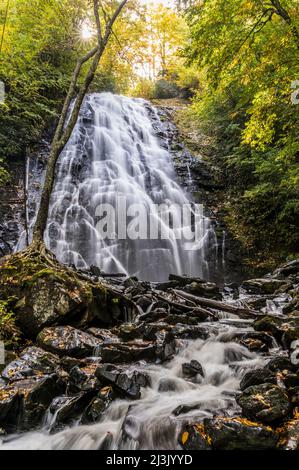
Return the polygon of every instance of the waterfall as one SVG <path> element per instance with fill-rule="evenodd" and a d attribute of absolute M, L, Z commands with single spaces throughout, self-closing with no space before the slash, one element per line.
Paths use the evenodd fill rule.
<path fill-rule="evenodd" d="M 45 237 L 46 243 L 62 263 L 73 265 L 81 269 L 96 266 L 106 273 L 123 273 L 127 275 L 134 275 L 143 280 L 156 281 L 166 280 L 170 273 L 182 275 L 199 276 L 209 279 L 209 251 L 213 250 L 215 232 L 210 220 L 202 214 L 199 221 L 202 238 L 190 245 L 182 235 L 190 229 L 190 225 L 178 224 L 183 220 L 180 212 L 183 206 L 191 203 L 191 197 L 177 182 L 172 158 L 166 144 L 157 136 L 163 127 L 156 110 L 143 100 L 114 95 L 109 93 L 87 95 L 76 126 L 69 142 L 59 158 L 56 179 L 52 196 L 47 229 Z M 105 240 L 97 228 L 99 207 L 113 206 L 116 213 L 116 224 L 112 227 L 116 230 L 121 229 L 119 219 L 125 210 L 122 206 L 123 201 L 133 217 L 135 205 L 144 207 L 147 222 L 154 220 L 163 227 L 165 215 L 172 220 L 165 238 L 153 239 L 145 235 L 131 238 L 115 236 Z M 164 214 L 157 210 L 157 205 L 165 204 Z"/>

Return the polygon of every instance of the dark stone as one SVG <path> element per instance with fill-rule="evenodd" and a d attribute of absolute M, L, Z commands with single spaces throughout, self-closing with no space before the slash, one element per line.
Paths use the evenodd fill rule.
<path fill-rule="evenodd" d="M 256 331 L 263 332 L 267 332 L 271 334 L 278 340 L 280 340 L 282 336 L 281 327 L 282 320 L 274 318 L 273 317 L 265 316 L 266 317 L 259 318 L 254 322 L 253 326 Z"/>
<path fill-rule="evenodd" d="M 282 356 L 278 356 L 273 358 L 266 364 L 265 368 L 270 370 L 271 371 L 276 372 L 285 370 L 292 371 L 296 370 L 297 367 L 293 364 L 292 363 L 289 358 Z"/>
<path fill-rule="evenodd" d="M 162 330 L 156 333 L 156 358 L 162 362 L 172 359 L 176 352 L 176 341 L 174 336 L 172 332 Z"/>
<path fill-rule="evenodd" d="M 130 342 L 126 343 L 117 343 L 105 345 L 105 344 L 101 346 L 100 351 L 101 358 L 104 363 L 124 363 L 137 362 L 141 360 L 146 360 L 151 361 L 155 359 L 155 354 L 156 348 L 153 343 L 145 342 Z"/>
<path fill-rule="evenodd" d="M 45 327 L 51 325 L 56 325 L 63 322 L 79 314 L 88 308 L 89 304 L 89 299 L 80 288 L 68 286 L 66 282 L 63 283 L 54 276 L 49 275 L 45 278 L 37 278 L 33 283 L 28 286 L 24 292 L 24 296 L 20 299 L 15 308 L 17 322 L 23 332 L 29 337 L 35 338 L 38 333 Z"/>
<path fill-rule="evenodd" d="M 241 381 L 240 385 L 240 389 L 243 391 L 249 387 L 266 383 L 277 384 L 276 374 L 266 369 L 256 369 L 251 371 L 247 372 Z"/>
<path fill-rule="evenodd" d="M 185 425 L 182 431 L 179 436 L 179 443 L 185 451 L 202 450 L 211 450 L 211 441 L 209 437 L 206 433 L 203 424 L 189 424 Z"/>
<path fill-rule="evenodd" d="M 188 378 L 192 378 L 197 376 L 199 373 L 203 378 L 205 374 L 201 365 L 198 361 L 194 360 L 193 359 L 190 363 L 186 363 L 182 364 L 182 367 L 183 375 Z"/>
<path fill-rule="evenodd" d="M 270 278 L 263 278 L 261 279 L 254 279 L 248 280 L 243 282 L 241 288 L 250 293 L 255 294 L 273 294 L 280 288 L 285 285 L 286 285 L 286 281 L 285 280 L 281 280 Z"/>
<path fill-rule="evenodd" d="M 284 378 L 284 385 L 285 385 L 287 389 L 292 388 L 299 386 L 299 374 L 298 372 L 296 373 L 288 373 Z"/>
<path fill-rule="evenodd" d="M 33 378 L 16 381 L 0 391 L 0 425 L 10 432 L 18 430 L 29 430 L 40 424 L 42 417 L 55 396 L 61 395 L 64 391 L 64 387 L 55 374 L 54 374 L 49 376 L 40 378 Z"/>
<path fill-rule="evenodd" d="M 85 331 L 91 335 L 102 341 L 100 342 L 107 343 L 115 343 L 120 341 L 117 335 L 114 334 L 111 330 L 107 329 L 105 329 L 92 327 Z"/>
<path fill-rule="evenodd" d="M 100 384 L 95 376 L 95 372 L 98 366 L 98 363 L 92 363 L 82 367 L 76 366 L 71 369 L 70 373 L 69 378 L 71 389 L 75 391 L 89 392 L 100 389 Z"/>
<path fill-rule="evenodd" d="M 172 329 L 172 333 L 173 333 L 175 337 L 183 339 L 201 339 L 205 340 L 209 337 L 209 333 L 206 327 L 198 326 L 176 325 L 176 327 Z"/>
<path fill-rule="evenodd" d="M 221 296 L 219 288 L 217 285 L 212 283 L 193 282 L 182 289 L 184 290 L 184 291 L 193 295 L 200 297 L 204 297 L 214 299 L 221 300 Z"/>
<path fill-rule="evenodd" d="M 129 323 L 121 325 L 117 330 L 116 330 L 119 337 L 124 341 L 131 341 L 135 339 L 140 338 L 141 335 L 143 330 L 143 325 L 142 323 L 138 325 L 134 324 L 127 324 Z"/>
<path fill-rule="evenodd" d="M 291 451 L 299 450 L 299 419 L 293 419 L 295 420 L 288 421 L 280 431 L 281 440 L 280 441 L 281 445 L 279 446 L 284 450 L 293 450 Z"/>
<path fill-rule="evenodd" d="M 37 338 L 37 344 L 44 349 L 57 354 L 60 356 L 68 356 L 81 358 L 93 355 L 96 348 L 98 348 L 100 341 L 90 334 L 83 332 L 70 326 L 60 326 L 58 327 L 49 327 L 41 331 Z"/>
<path fill-rule="evenodd" d="M 251 351 L 266 352 L 272 347 L 273 347 L 273 338 L 269 335 L 267 333 L 259 332 L 251 332 L 243 335 L 241 339 L 240 343 L 246 347 Z"/>
<path fill-rule="evenodd" d="M 70 423 L 74 420 L 78 418 L 90 400 L 90 395 L 88 394 L 82 393 L 76 396 L 61 396 L 54 399 L 50 406 L 49 412 L 54 416 L 55 416 L 55 420 L 52 424 L 51 429 L 52 432 L 60 429 L 61 424 L 65 425 Z"/>
<path fill-rule="evenodd" d="M 39 375 L 50 375 L 55 372 L 59 365 L 59 358 L 53 354 L 47 352 L 42 349 L 35 347 L 29 347 L 22 352 L 20 358 L 12 362 L 6 366 L 2 373 L 2 377 L 10 381 L 21 380 L 25 378 L 31 377 Z"/>
<path fill-rule="evenodd" d="M 104 364 L 98 367 L 96 371 L 96 376 L 102 384 L 107 385 L 112 385 L 115 390 L 119 392 L 121 396 L 125 396 L 132 399 L 140 399 L 141 395 L 140 389 L 143 384 L 148 384 L 149 380 L 146 375 L 142 373 L 135 370 L 127 370 L 121 367 L 110 364 Z"/>
<path fill-rule="evenodd" d="M 272 429 L 268 426 L 253 422 L 240 418 L 221 418 L 209 419 L 210 418 L 204 420 L 204 428 L 211 441 L 212 448 L 215 450 L 240 450 L 244 451 L 249 450 L 266 450 L 275 449 L 278 441 L 278 437 Z"/>
<path fill-rule="evenodd" d="M 146 341 L 155 341 L 156 339 L 156 335 L 159 331 L 166 330 L 168 331 L 172 329 L 171 328 L 167 323 L 145 323 L 143 327 L 143 339 Z"/>
<path fill-rule="evenodd" d="M 196 405 L 182 405 L 178 406 L 175 410 L 172 411 L 172 414 L 175 416 L 181 416 L 179 415 L 190 413 L 188 412 L 193 411 L 200 408 L 200 405 L 198 404 Z"/>
<path fill-rule="evenodd" d="M 107 386 L 109 387 L 102 388 L 99 392 L 97 396 L 92 399 L 92 400 L 84 411 L 81 419 L 81 423 L 84 424 L 96 423 L 100 420 L 103 414 L 109 406 L 113 399 L 113 391 L 111 386 Z"/>
<path fill-rule="evenodd" d="M 283 419 L 289 415 L 291 408 L 288 396 L 284 390 L 276 385 L 268 384 L 264 384 L 260 385 L 252 386 L 245 390 L 236 398 L 237 402 L 241 407 L 244 415 L 250 419 L 256 420 L 266 424 L 279 421 Z"/>

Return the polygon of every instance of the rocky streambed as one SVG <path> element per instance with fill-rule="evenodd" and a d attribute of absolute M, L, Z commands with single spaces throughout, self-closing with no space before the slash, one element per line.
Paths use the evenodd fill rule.
<path fill-rule="evenodd" d="M 0 381 L 0 405 L 1 449 L 229 449 L 299 449 L 299 378 L 298 361 L 299 319 L 298 288 L 299 262 L 295 261 L 283 266 L 264 278 L 246 281 L 240 286 L 231 283 L 220 290 L 217 285 L 195 278 L 171 276 L 168 282 L 157 284 L 139 281 L 135 278 L 106 277 L 97 269 L 80 273 L 70 269 L 65 273 L 34 266 L 20 282 L 18 265 L 22 255 L 16 255 L 1 265 L 1 296 L 10 299 L 23 338 L 18 352 L 7 354 L 8 363 L 2 369 Z"/>

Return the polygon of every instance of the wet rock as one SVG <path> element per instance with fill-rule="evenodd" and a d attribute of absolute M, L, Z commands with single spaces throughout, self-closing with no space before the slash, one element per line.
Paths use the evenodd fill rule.
<path fill-rule="evenodd" d="M 283 320 L 268 316 L 264 316 L 266 317 L 259 318 L 254 322 L 253 326 L 255 330 L 255 331 L 262 332 L 267 332 L 273 335 L 278 341 L 281 340 L 282 334 L 281 328 L 282 322 Z"/>
<path fill-rule="evenodd" d="M 288 322 L 282 325 L 282 328 L 284 332 L 282 336 L 282 340 L 281 341 L 283 346 L 287 349 L 291 349 L 292 345 L 292 343 L 299 340 L 299 322 L 296 320 Z"/>
<path fill-rule="evenodd" d="M 179 437 L 179 443 L 183 449 L 187 451 L 200 450 L 211 450 L 211 441 L 210 437 L 206 433 L 203 424 L 187 424 L 183 429 Z"/>
<path fill-rule="evenodd" d="M 241 381 L 240 385 L 240 389 L 243 391 L 249 387 L 266 383 L 277 384 L 276 374 L 266 369 L 256 369 L 251 371 L 247 372 Z"/>
<path fill-rule="evenodd" d="M 172 332 L 162 330 L 162 331 L 156 333 L 156 349 L 155 353 L 157 359 L 163 362 L 172 359 L 176 352 L 176 342 L 175 337 Z"/>
<path fill-rule="evenodd" d="M 141 395 L 141 386 L 144 386 L 149 383 L 148 377 L 144 374 L 138 371 L 134 370 L 127 370 L 121 367 L 110 364 L 104 364 L 98 367 L 96 371 L 96 376 L 102 384 L 107 385 L 112 385 L 114 389 L 122 395 L 132 399 L 140 399 Z"/>
<path fill-rule="evenodd" d="M 175 325 L 179 324 L 188 325 L 196 325 L 201 321 L 199 318 L 193 317 L 190 315 L 180 315 L 170 314 L 172 315 L 168 315 L 168 316 L 165 320 L 168 324 Z"/>
<path fill-rule="evenodd" d="M 135 324 L 127 324 L 129 323 L 121 325 L 117 330 L 116 330 L 119 337 L 124 341 L 131 341 L 133 340 L 141 337 L 143 329 L 143 325 L 142 323 L 137 325 Z"/>
<path fill-rule="evenodd" d="M 168 309 L 163 307 L 159 307 L 159 308 L 152 309 L 150 312 L 140 315 L 138 319 L 139 323 L 142 322 L 153 322 L 162 321 L 166 319 L 168 315 Z"/>
<path fill-rule="evenodd" d="M 38 345 L 44 349 L 59 355 L 60 356 L 68 356 L 81 358 L 83 357 L 92 356 L 100 343 L 94 336 L 69 326 L 60 326 L 58 327 L 49 327 L 41 331 L 37 338 Z"/>
<path fill-rule="evenodd" d="M 34 337 L 46 326 L 58 324 L 63 321 L 64 322 L 69 318 L 73 318 L 83 312 L 88 308 L 90 301 L 84 290 L 75 285 L 69 285 L 65 282 L 61 282 L 55 274 L 50 274 L 45 278 L 42 277 L 38 278 L 27 287 L 23 295 L 20 299 L 15 308 L 16 316 L 18 323 L 23 332 L 29 337 Z"/>
<path fill-rule="evenodd" d="M 190 326 L 177 324 L 172 330 L 173 335 L 178 338 L 185 339 L 201 339 L 205 340 L 209 337 L 209 333 L 207 329 L 207 328 L 200 326 Z"/>
<path fill-rule="evenodd" d="M 54 399 L 50 406 L 49 410 L 52 416 L 55 416 L 55 419 L 52 425 L 51 430 L 52 432 L 60 429 L 60 425 L 65 425 L 70 423 L 77 418 L 78 418 L 90 400 L 90 395 L 82 393 L 76 396 L 61 396 Z"/>
<path fill-rule="evenodd" d="M 273 338 L 269 335 L 267 333 L 259 332 L 250 332 L 242 336 L 240 343 L 251 351 L 267 352 L 272 346 L 273 348 Z"/>
<path fill-rule="evenodd" d="M 155 359 L 156 346 L 152 343 L 146 342 L 137 342 L 120 343 L 114 344 L 102 345 L 100 349 L 100 353 L 103 363 L 124 363 L 137 362 L 141 360 L 146 360 L 151 361 Z"/>
<path fill-rule="evenodd" d="M 271 278 L 263 278 L 261 279 L 253 279 L 245 281 L 243 283 L 241 287 L 243 289 L 247 292 L 254 294 L 273 294 L 279 289 L 287 284 L 288 283 L 284 280 L 275 279 Z"/>
<path fill-rule="evenodd" d="M 292 373 L 290 372 L 286 374 L 283 379 L 285 387 L 288 389 L 290 388 L 299 387 L 299 373 Z"/>
<path fill-rule="evenodd" d="M 10 432 L 12 432 L 18 429 L 23 430 L 31 429 L 39 424 L 45 412 L 55 396 L 61 395 L 64 390 L 63 384 L 58 379 L 56 374 L 47 377 L 26 379 L 14 382 L 0 391 L 0 425 Z"/>
<path fill-rule="evenodd" d="M 290 398 L 290 401 L 294 407 L 299 407 L 299 386 L 298 386 L 288 389 L 288 393 Z"/>
<path fill-rule="evenodd" d="M 156 334 L 160 331 L 164 330 L 169 331 L 171 330 L 171 326 L 166 323 L 145 323 L 143 327 L 143 339 L 146 341 L 155 341 L 156 339 Z"/>
<path fill-rule="evenodd" d="M 186 292 L 199 297 L 203 297 L 220 300 L 222 299 L 219 288 L 216 284 L 212 283 L 193 282 L 182 289 Z"/>
<path fill-rule="evenodd" d="M 279 430 L 280 432 L 280 438 L 279 447 L 283 449 L 284 450 L 299 450 L 299 419 L 295 419 L 288 422 Z"/>
<path fill-rule="evenodd" d="M 159 380 L 158 391 L 163 393 L 166 392 L 173 392 L 177 391 L 177 380 L 175 379 L 167 378 L 163 378 Z"/>
<path fill-rule="evenodd" d="M 92 363 L 82 367 L 76 366 L 71 369 L 69 377 L 70 385 L 71 389 L 75 391 L 89 392 L 100 389 L 100 384 L 95 376 L 95 372 L 98 366 L 98 363 Z"/>
<path fill-rule="evenodd" d="M 286 277 L 291 275 L 295 275 L 299 273 L 299 260 L 297 259 L 298 260 L 294 260 L 283 265 L 276 269 L 273 274 L 276 277 Z"/>
<path fill-rule="evenodd" d="M 197 376 L 199 373 L 203 378 L 205 374 L 201 365 L 198 361 L 194 360 L 193 359 L 190 363 L 186 363 L 182 364 L 182 371 L 184 376 L 188 378 L 193 378 Z"/>
<path fill-rule="evenodd" d="M 81 419 L 81 423 L 84 424 L 96 423 L 100 420 L 103 414 L 109 406 L 113 399 L 113 390 L 111 386 L 109 386 L 101 389 L 96 397 L 95 396 L 84 411 Z"/>
<path fill-rule="evenodd" d="M 273 358 L 266 364 L 265 368 L 270 370 L 271 371 L 275 372 L 287 370 L 288 371 L 292 371 L 296 370 L 297 367 L 290 361 L 290 359 L 284 356 L 278 356 Z"/>
<path fill-rule="evenodd" d="M 111 330 L 107 329 L 105 329 L 92 327 L 88 329 L 87 328 L 86 332 L 102 341 L 104 343 L 115 343 L 120 341 L 120 340 L 117 335 L 112 332 Z"/>
<path fill-rule="evenodd" d="M 2 373 L 2 377 L 10 381 L 21 380 L 25 378 L 41 375 L 48 375 L 53 374 L 59 365 L 59 358 L 53 354 L 47 352 L 42 349 L 35 347 L 29 347 L 22 352 L 20 358 L 12 362 L 6 366 Z"/>
<path fill-rule="evenodd" d="M 211 445 L 214 450 L 266 450 L 275 449 L 278 441 L 278 437 L 272 429 L 268 426 L 253 422 L 240 418 L 217 418 L 213 419 L 204 419 L 204 428 L 211 441 Z"/>
<path fill-rule="evenodd" d="M 289 415 L 291 408 L 287 393 L 281 388 L 275 385 L 269 384 L 263 384 L 261 385 L 251 386 L 245 390 L 236 398 L 237 402 L 241 407 L 244 415 L 250 419 L 256 420 L 267 424 L 281 420 Z"/>

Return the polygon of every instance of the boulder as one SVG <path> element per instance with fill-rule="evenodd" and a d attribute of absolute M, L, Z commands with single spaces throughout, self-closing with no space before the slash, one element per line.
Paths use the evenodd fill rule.
<path fill-rule="evenodd" d="M 211 441 L 212 450 L 240 450 L 244 451 L 249 450 L 270 450 L 276 449 L 278 438 L 277 434 L 268 426 L 265 426 L 259 423 L 249 421 L 242 418 L 218 418 L 212 419 L 208 418 L 204 420 L 204 428 Z"/>
<path fill-rule="evenodd" d="M 53 374 L 46 377 L 35 377 L 28 379 L 21 380 L 13 382 L 0 391 L 0 425 L 10 432 L 18 430 L 28 430 L 40 424 L 42 418 L 54 397 L 61 395 L 64 391 L 64 386 L 59 379 L 57 375 Z"/>
<path fill-rule="evenodd" d="M 113 343 L 120 342 L 120 340 L 117 335 L 112 332 L 111 330 L 107 329 L 91 327 L 92 328 L 87 329 L 86 332 L 91 335 L 102 341 L 100 342 L 107 343 Z"/>
<path fill-rule="evenodd" d="M 149 382 L 149 378 L 144 374 L 138 371 L 134 370 L 130 370 L 117 366 L 110 364 L 104 364 L 98 367 L 96 371 L 96 376 L 100 382 L 104 385 L 112 385 L 115 391 L 121 395 L 133 399 L 140 399 L 141 395 L 140 388 L 146 386 Z"/>
<path fill-rule="evenodd" d="M 51 424 L 51 431 L 57 431 L 64 427 L 60 425 L 65 425 L 69 424 L 73 421 L 78 418 L 90 400 L 90 395 L 88 394 L 82 393 L 76 396 L 60 396 L 54 399 L 49 407 L 49 411 L 53 417 L 53 421 Z"/>
<path fill-rule="evenodd" d="M 134 342 L 122 343 L 106 344 L 108 345 L 103 344 L 100 348 L 100 353 L 103 363 L 126 363 L 137 362 L 143 360 L 153 361 L 155 357 L 156 348 L 154 343 L 148 342 Z"/>
<path fill-rule="evenodd" d="M 10 381 L 22 380 L 22 379 L 35 376 L 46 375 L 50 375 L 55 372 L 59 365 L 59 358 L 53 354 L 37 347 L 29 347 L 22 352 L 19 358 L 13 361 L 5 367 L 2 373 L 2 377 Z"/>
<path fill-rule="evenodd" d="M 240 389 L 243 391 L 249 387 L 251 386 L 258 385 L 266 383 L 277 384 L 276 374 L 266 369 L 256 369 L 250 371 L 245 374 L 241 381 L 240 385 Z"/>
<path fill-rule="evenodd" d="M 176 352 L 176 342 L 175 337 L 172 332 L 162 330 L 157 333 L 156 334 L 156 348 L 155 352 L 156 356 L 157 359 L 163 362 L 172 359 Z"/>
<path fill-rule="evenodd" d="M 194 339 L 192 340 L 199 339 L 205 340 L 209 337 L 209 333 L 208 328 L 201 326 L 193 326 L 187 325 L 177 324 L 172 330 L 173 335 L 177 338 L 184 339 Z"/>
<path fill-rule="evenodd" d="M 100 341 L 93 336 L 80 330 L 74 328 L 70 326 L 59 326 L 57 327 L 49 327 L 42 330 L 37 337 L 37 342 L 40 347 L 46 350 L 54 353 L 60 356 L 68 356 L 80 358 L 94 355 L 95 350 L 100 346 Z"/>
<path fill-rule="evenodd" d="M 69 376 L 69 381 L 71 390 L 75 392 L 81 391 L 82 392 L 90 392 L 100 389 L 100 384 L 95 376 L 95 372 L 98 366 L 98 363 L 91 363 L 82 367 L 76 366 L 71 369 Z"/>
<path fill-rule="evenodd" d="M 249 349 L 249 351 L 256 352 L 268 352 L 271 347 L 272 349 L 273 345 L 273 339 L 269 334 L 262 332 L 251 332 L 243 335 L 240 341 L 241 344 Z"/>
<path fill-rule="evenodd" d="M 241 287 L 244 290 L 252 294 L 273 294 L 279 289 L 283 286 L 286 286 L 287 282 L 288 281 L 271 278 L 263 278 L 259 279 L 253 279 L 244 281 Z M 291 284 L 288 285 L 291 286 Z"/>
<path fill-rule="evenodd" d="M 81 419 L 81 423 L 84 424 L 96 423 L 100 420 L 103 414 L 113 400 L 113 390 L 111 386 L 109 386 L 101 389 L 96 397 L 94 397 L 84 411 Z"/>
<path fill-rule="evenodd" d="M 281 388 L 272 384 L 262 384 L 260 385 L 252 386 L 243 391 L 236 399 L 238 404 L 240 405 L 245 416 L 251 419 L 259 421 L 266 424 L 280 421 L 289 415 L 291 407 L 287 393 Z"/>
<path fill-rule="evenodd" d="M 193 282 L 190 284 L 185 286 L 182 290 L 195 296 L 209 298 L 219 300 L 223 299 L 222 298 L 219 288 L 216 284 L 207 282 L 204 283 L 200 282 Z"/>
<path fill-rule="evenodd" d="M 285 371 L 296 371 L 297 367 L 293 364 L 292 363 L 288 357 L 282 356 L 277 356 L 268 361 L 270 362 L 266 364 L 265 368 L 268 369 L 273 372 Z"/>
<path fill-rule="evenodd" d="M 203 424 L 189 424 L 185 425 L 182 431 L 179 436 L 179 443 L 183 449 L 183 450 L 187 451 L 200 450 L 211 450 L 211 438 L 207 435 Z"/>
<path fill-rule="evenodd" d="M 299 419 L 295 419 L 290 421 L 289 421 L 282 427 L 284 428 L 280 428 L 280 443 L 279 447 L 283 449 L 284 450 L 289 450 L 298 451 L 299 449 Z"/>
<path fill-rule="evenodd" d="M 201 375 L 203 378 L 205 374 L 201 365 L 198 361 L 194 360 L 193 359 L 190 363 L 186 363 L 182 364 L 182 369 L 183 375 L 187 378 L 193 378 L 197 376 L 197 375 Z"/>

